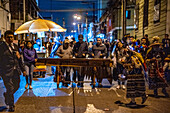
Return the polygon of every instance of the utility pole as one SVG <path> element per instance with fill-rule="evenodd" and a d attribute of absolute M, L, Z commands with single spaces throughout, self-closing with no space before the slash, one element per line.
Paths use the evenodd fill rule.
<path fill-rule="evenodd" d="M 96 36 L 96 32 L 95 19 L 95 3 L 93 1 L 92 5 L 93 3 L 93 29 L 94 33 L 93 31 L 94 40 Z"/>
<path fill-rule="evenodd" d="M 26 4 L 25 0 L 23 0 L 23 17 L 24 15 L 23 19 L 23 23 L 27 22 L 26 21 L 26 9 L 25 4 Z M 23 39 L 25 40 L 26 38 L 26 34 L 24 33 Z"/>
<path fill-rule="evenodd" d="M 86 13 L 86 40 L 88 43 L 88 17 Z"/>
<path fill-rule="evenodd" d="M 65 28 L 65 19 L 63 17 L 63 28 Z M 65 32 L 63 32 L 63 40 L 65 36 Z"/>
<path fill-rule="evenodd" d="M 78 36 L 80 33 L 80 27 L 79 29 L 80 26 L 78 22 Z"/>
<path fill-rule="evenodd" d="M 122 17 L 123 15 L 122 22 L 122 39 L 126 33 L 126 0 L 122 0 Z"/>
<path fill-rule="evenodd" d="M 25 24 L 26 20 L 26 10 L 25 3 L 26 5 L 25 0 L 23 0 L 23 17 L 24 15 L 23 21 Z"/>

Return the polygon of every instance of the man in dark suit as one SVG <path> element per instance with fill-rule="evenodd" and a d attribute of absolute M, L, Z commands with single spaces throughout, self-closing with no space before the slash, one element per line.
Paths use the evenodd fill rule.
<path fill-rule="evenodd" d="M 18 90 L 20 81 L 21 70 L 24 76 L 26 75 L 26 74 L 23 62 L 22 61 L 21 57 L 18 51 L 19 50 L 17 45 L 13 43 L 14 37 L 14 33 L 11 31 L 9 30 L 5 32 L 4 37 L 5 41 L 1 41 L 0 44 L 0 74 L 2 77 L 4 84 L 6 88 L 6 92 L 4 93 L 5 101 L 6 105 L 9 105 L 9 110 L 10 112 L 14 112 L 14 93 Z"/>

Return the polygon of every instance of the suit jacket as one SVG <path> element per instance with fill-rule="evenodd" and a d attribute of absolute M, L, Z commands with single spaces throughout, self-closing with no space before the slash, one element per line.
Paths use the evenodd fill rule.
<path fill-rule="evenodd" d="M 3 41 L 1 41 L 0 44 L 0 75 L 3 76 L 9 77 L 12 76 L 20 75 L 22 70 L 22 72 L 25 71 L 25 68 L 21 58 L 19 60 L 17 57 L 15 52 L 18 51 L 19 51 L 19 49 L 17 45 L 15 43 L 14 46 L 13 52 L 11 52 L 7 44 Z"/>

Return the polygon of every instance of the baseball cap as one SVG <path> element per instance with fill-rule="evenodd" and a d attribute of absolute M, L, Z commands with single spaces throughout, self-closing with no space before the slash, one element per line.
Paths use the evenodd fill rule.
<path fill-rule="evenodd" d="M 70 39 L 66 39 L 65 38 L 64 43 L 70 43 L 69 40 Z"/>

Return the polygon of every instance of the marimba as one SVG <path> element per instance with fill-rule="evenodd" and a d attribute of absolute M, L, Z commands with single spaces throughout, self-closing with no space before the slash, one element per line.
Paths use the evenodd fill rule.
<path fill-rule="evenodd" d="M 100 67 L 111 67 L 113 63 L 113 61 L 109 59 L 92 58 L 67 58 L 68 59 L 64 58 L 39 58 L 36 64 L 37 65 L 43 65 L 52 66 L 56 66 L 56 71 L 57 71 L 56 75 L 57 79 L 57 88 L 59 85 L 59 71 L 61 66 L 72 67 L 95 67 L 93 68 Z M 93 88 L 95 85 L 95 77 L 98 75 L 94 75 L 93 78 Z M 110 84 L 112 80 L 112 76 L 110 76 L 108 80 L 109 80 Z"/>

